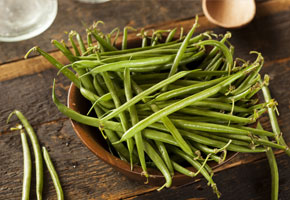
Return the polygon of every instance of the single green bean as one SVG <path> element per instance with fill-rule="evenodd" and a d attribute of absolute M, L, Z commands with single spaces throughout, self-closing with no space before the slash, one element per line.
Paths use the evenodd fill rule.
<path fill-rule="evenodd" d="M 168 35 L 165 41 L 165 43 L 171 42 L 173 39 L 177 30 L 177 28 L 175 28 L 171 30 Z"/>
<path fill-rule="evenodd" d="M 229 114 L 225 114 L 220 112 L 213 111 L 202 109 L 195 108 L 191 107 L 190 109 L 189 107 L 187 108 L 180 109 L 177 113 L 181 113 L 190 115 L 194 115 L 210 117 L 219 119 L 226 120 L 233 122 L 240 123 L 248 124 L 252 123 L 256 121 L 257 120 L 253 118 L 249 118 L 241 117 Z"/>
<path fill-rule="evenodd" d="M 73 36 L 77 35 L 76 34 L 76 32 L 75 31 L 71 31 L 69 34 L 69 40 L 74 50 L 76 56 L 80 56 L 80 53 L 78 48 L 74 41 Z"/>
<path fill-rule="evenodd" d="M 165 146 L 162 142 L 156 140 L 154 141 L 156 146 L 160 153 L 160 154 L 164 161 L 172 177 L 174 174 L 174 169 L 170 158 Z"/>
<path fill-rule="evenodd" d="M 148 142 L 144 140 L 144 145 L 145 149 L 144 149 L 147 154 L 154 163 L 156 166 L 160 171 L 163 175 L 166 181 L 166 183 L 158 189 L 159 191 L 165 187 L 170 187 L 172 183 L 172 178 L 168 169 L 166 165 L 162 159 L 154 149 Z"/>
<path fill-rule="evenodd" d="M 181 95 L 192 94 L 196 91 L 202 90 L 221 82 L 222 81 L 226 79 L 226 77 L 222 77 L 220 78 L 205 82 L 201 82 L 193 85 L 183 87 L 173 90 L 172 90 L 162 93 L 155 98 L 154 100 L 157 101 L 164 101 Z"/>
<path fill-rule="evenodd" d="M 173 120 L 174 123 L 177 127 L 184 128 L 192 130 L 196 130 L 208 132 L 223 133 L 235 134 L 240 135 L 244 135 L 248 136 L 252 134 L 259 135 L 263 135 L 267 136 L 274 137 L 274 134 L 270 132 L 266 131 L 262 131 L 248 127 L 238 126 L 228 126 L 219 124 L 200 122 L 195 122 L 184 120 Z"/>
<path fill-rule="evenodd" d="M 55 169 L 48 153 L 45 147 L 44 146 L 42 147 L 43 157 L 44 159 L 47 167 L 48 169 L 54 184 L 55 190 L 56 188 L 57 195 L 57 199 L 59 200 L 63 200 L 64 198 L 63 192 L 58 175 Z"/>
<path fill-rule="evenodd" d="M 282 136 L 281 135 L 281 131 L 279 127 L 278 121 L 275 112 L 275 107 L 271 106 L 268 106 L 268 113 L 270 120 L 270 124 L 271 122 L 272 129 L 276 136 L 276 140 L 282 144 L 282 145 L 286 146 L 288 145 L 287 144 L 284 140 Z M 272 99 L 271 96 L 269 88 L 265 85 L 263 85 L 262 90 L 265 101 L 265 102 L 270 103 L 271 99 Z M 290 155 L 290 149 L 287 147 L 287 150 L 286 148 L 285 152 L 289 157 Z"/>
<path fill-rule="evenodd" d="M 270 166 L 271 176 L 272 181 L 271 182 L 271 200 L 278 200 L 279 188 L 279 175 L 277 163 L 275 157 L 275 155 L 272 149 L 271 148 L 267 148 L 266 153 L 269 165 Z M 263 129 L 259 121 L 257 124 L 257 129 Z M 262 138 L 268 141 L 268 138 L 266 136 Z"/>
<path fill-rule="evenodd" d="M 29 200 L 30 189 L 31 181 L 31 177 L 32 165 L 30 152 L 29 147 L 26 136 L 25 132 L 21 128 L 20 132 L 22 145 L 23 153 L 23 177 L 22 196 L 22 200 Z"/>
<path fill-rule="evenodd" d="M 172 160 L 172 162 L 171 160 L 174 169 L 178 172 L 187 176 L 191 177 L 195 177 L 195 173 L 183 167 L 176 162 Z"/>
<path fill-rule="evenodd" d="M 107 71 L 114 71 L 125 68 L 129 68 L 146 67 L 154 65 L 160 65 L 172 62 L 174 58 L 174 55 L 165 55 L 167 56 L 154 57 L 150 58 L 146 58 L 135 60 L 128 60 L 111 63 L 101 65 L 92 69 L 89 73 L 90 74 L 95 74 Z M 185 55 L 184 53 L 184 58 L 188 57 L 192 55 L 192 53 L 186 53 Z M 83 61 L 79 61 L 74 63 L 75 66 L 82 64 Z"/>

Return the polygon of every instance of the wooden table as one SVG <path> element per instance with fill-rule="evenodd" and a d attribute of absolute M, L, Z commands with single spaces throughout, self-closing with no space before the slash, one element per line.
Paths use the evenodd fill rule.
<path fill-rule="evenodd" d="M 0 199 L 20 199 L 22 183 L 22 151 L 19 133 L 9 131 L 9 128 L 18 122 L 14 117 L 8 126 L 5 121 L 10 112 L 16 109 L 21 110 L 27 117 L 36 131 L 41 144 L 47 147 L 60 177 L 66 199 L 192 199 L 217 199 L 203 179 L 198 179 L 189 184 L 157 192 L 155 187 L 139 184 L 128 179 L 100 160 L 83 145 L 72 129 L 69 119 L 61 114 L 54 105 L 51 99 L 52 80 L 56 77 L 57 70 L 41 57 L 37 56 L 24 60 L 22 59 L 27 50 L 36 44 L 61 60 L 66 62 L 59 52 L 49 43 L 52 38 L 59 40 L 67 37 L 63 32 L 75 29 L 84 34 L 83 24 L 90 24 L 94 21 L 99 20 L 106 21 L 103 31 L 108 32 L 114 27 L 118 26 L 122 28 L 126 25 L 131 25 L 136 27 L 157 28 L 164 29 L 182 25 L 187 31 L 194 22 L 193 18 L 194 14 L 201 14 L 201 2 L 196 0 L 165 1 L 157 0 L 113 1 L 98 5 L 81 4 L 71 0 L 60 0 L 59 5 L 59 12 L 53 25 L 44 33 L 37 37 L 26 41 L 14 43 L 0 43 L 0 167 Z M 265 65 L 261 74 L 268 73 L 271 77 L 270 88 L 274 97 L 279 103 L 280 116 L 279 121 L 285 139 L 290 146 L 290 89 L 290 0 L 270 0 L 268 1 L 258 1 L 257 15 L 253 22 L 245 28 L 231 31 L 233 36 L 231 41 L 236 47 L 236 56 L 248 59 L 250 50 L 256 50 L 262 52 L 265 58 Z M 253 199 L 270 199 L 270 173 L 267 161 L 264 154 L 239 154 L 236 158 L 216 171 L 214 178 L 222 194 L 222 199 L 240 199 L 244 200 Z M 280 151 L 276 152 L 280 175 L 280 199 L 285 200 L 290 199 L 290 158 Z M 62 76 L 57 76 L 58 97 L 65 103 L 69 81 Z M 54 188 L 47 170 L 45 170 L 44 199 L 56 199 Z M 226 29 L 218 28 L 211 24 L 201 15 L 199 32 L 210 28 L 219 33 L 225 33 Z M 31 198 L 35 199 L 35 190 L 32 186 Z M 271 130 L 269 124 L 264 123 L 265 128 Z"/>

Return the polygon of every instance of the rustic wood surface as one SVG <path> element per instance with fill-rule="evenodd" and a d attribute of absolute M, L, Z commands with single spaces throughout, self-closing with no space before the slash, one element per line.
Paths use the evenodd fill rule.
<path fill-rule="evenodd" d="M 8 128 L 18 123 L 14 117 L 7 126 L 6 119 L 10 112 L 17 108 L 25 114 L 37 133 L 41 144 L 47 147 L 60 177 L 66 199 L 189 199 L 216 199 L 210 188 L 206 187 L 206 182 L 202 179 L 186 185 L 156 192 L 156 188 L 134 182 L 118 173 L 91 153 L 81 142 L 74 133 L 69 120 L 58 111 L 50 99 L 52 81 L 58 71 L 42 58 L 38 56 L 25 60 L 21 59 L 27 50 L 36 44 L 50 52 L 62 62 L 67 62 L 54 48 L 50 43 L 50 39 L 60 39 L 66 37 L 64 32 L 73 29 L 83 31 L 83 24 L 89 24 L 93 21 L 100 20 L 107 22 L 104 31 L 109 32 L 113 27 L 118 26 L 132 25 L 138 28 L 144 27 L 151 28 L 171 28 L 177 26 L 184 26 L 187 31 L 193 23 L 193 15 L 201 13 L 200 1 L 189 0 L 173 1 L 152 0 L 120 1 L 113 1 L 97 5 L 90 5 L 78 3 L 71 0 L 61 0 L 59 4 L 59 12 L 55 22 L 45 33 L 35 38 L 23 42 L 11 43 L 0 43 L 0 109 L 0 199 L 20 199 L 22 183 L 22 153 L 20 137 L 18 132 L 11 132 Z M 257 15 L 252 23 L 245 28 L 231 31 L 233 35 L 231 41 L 236 47 L 236 56 L 244 58 L 251 58 L 248 53 L 251 49 L 262 52 L 266 60 L 262 74 L 268 73 L 271 77 L 270 87 L 273 96 L 279 103 L 279 109 L 280 113 L 279 122 L 286 141 L 290 146 L 290 92 L 289 88 L 290 82 L 290 1 L 286 0 L 258 1 Z M 244 200 L 253 199 L 270 199 L 270 174 L 268 164 L 264 154 L 239 154 L 235 159 L 218 169 L 214 177 L 223 195 L 221 199 L 240 199 Z M 290 158 L 280 151 L 276 152 L 280 175 L 280 199 L 285 200 L 290 199 Z M 61 100 L 65 103 L 69 81 L 62 76 L 57 76 L 57 93 Z M 54 188 L 47 170 L 45 170 L 44 199 L 56 199 Z M 200 17 L 200 26 L 199 31 L 211 29 L 218 33 L 226 33 L 225 29 L 216 27 L 208 22 L 204 17 Z M 263 117 L 264 127 L 270 131 L 270 126 Z M 35 199 L 34 187 L 32 186 L 31 199 Z M 35 181 L 33 176 L 33 186 Z"/>

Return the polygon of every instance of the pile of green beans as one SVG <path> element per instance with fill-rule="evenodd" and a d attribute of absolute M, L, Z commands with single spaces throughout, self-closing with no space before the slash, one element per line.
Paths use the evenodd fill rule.
<path fill-rule="evenodd" d="M 91 103 L 91 108 L 87 115 L 78 113 L 61 104 L 55 94 L 55 84 L 53 84 L 53 101 L 61 112 L 72 119 L 81 123 L 99 128 L 104 137 L 114 149 L 113 153 L 121 159 L 130 162 L 132 171 L 135 163 L 142 167 L 144 176 L 149 177 L 147 166 L 158 168 L 165 178 L 165 183 L 160 189 L 171 186 L 173 175 L 177 172 L 193 177 L 200 173 L 204 176 L 219 198 L 220 194 L 215 183 L 212 178 L 212 170 L 207 163 L 209 161 L 221 163 L 225 160 L 227 151 L 252 153 L 267 152 L 269 148 L 283 149 L 290 156 L 290 151 L 282 137 L 277 121 L 275 111 L 277 102 L 270 97 L 268 89 L 269 77 L 262 79 L 259 73 L 265 61 L 259 52 L 250 52 L 257 55 L 256 60 L 247 62 L 233 56 L 234 48 L 229 41 L 231 34 L 227 33 L 219 39 L 211 32 L 205 32 L 193 36 L 198 25 L 196 21 L 186 36 L 176 34 L 177 29 L 169 30 L 160 30 L 137 33 L 140 37 L 140 47 L 126 49 L 128 45 L 127 36 L 129 27 L 124 28 L 122 44 L 120 48 L 114 44 L 118 35 L 113 40 L 112 33 L 104 34 L 97 27 L 98 23 L 87 29 L 87 46 L 79 34 L 73 30 L 69 35 L 69 44 L 53 40 L 52 43 L 66 56 L 70 63 L 65 66 L 38 47 L 32 48 L 27 55 L 32 51 L 37 51 L 43 56 L 80 89 L 81 95 Z M 267 110 L 270 115 L 273 132 L 252 127 Z M 262 89 L 265 96 L 265 102 L 260 104 L 256 94 Z M 187 166 L 193 166 L 197 171 L 189 171 Z"/>
<path fill-rule="evenodd" d="M 63 191 L 56 171 L 51 160 L 49 154 L 44 146 L 42 152 L 41 151 L 38 139 L 36 134 L 32 127 L 26 118 L 19 110 L 14 110 L 8 117 L 7 124 L 14 113 L 18 118 L 21 121 L 22 125 L 18 125 L 10 130 L 20 130 L 21 139 L 23 151 L 23 164 L 24 162 L 23 169 L 23 175 L 22 200 L 29 200 L 30 192 L 31 180 L 32 164 L 30 151 L 25 131 L 29 137 L 31 142 L 34 154 L 35 160 L 36 182 L 36 194 L 37 200 L 42 200 L 43 180 L 43 158 L 50 173 L 57 193 L 57 200 L 63 200 L 64 198 Z M 22 128 L 24 126 L 25 130 Z M 41 156 L 43 152 L 43 157 Z"/>

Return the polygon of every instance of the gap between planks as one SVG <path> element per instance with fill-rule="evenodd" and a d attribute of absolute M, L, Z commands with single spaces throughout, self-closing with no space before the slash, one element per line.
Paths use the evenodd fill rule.
<path fill-rule="evenodd" d="M 53 68 L 53 67 L 50 63 L 40 56 L 36 56 L 25 60 L 22 59 L 20 60 L 0 65 L 0 81 L 5 81 L 13 79 L 19 77 L 36 73 L 39 73 L 48 69 Z M 273 0 L 257 4 L 257 17 L 261 17 L 274 14 L 280 12 L 290 10 L 290 0 Z M 191 19 L 186 19 L 163 23 L 163 24 L 152 25 L 144 27 L 145 30 L 154 29 L 158 28 L 159 29 L 170 29 L 176 27 L 184 27 L 185 31 L 190 29 L 192 24 L 194 23 L 194 18 L 189 18 Z M 216 26 L 212 24 L 203 16 L 199 17 L 199 22 L 201 25 L 199 31 L 216 28 Z M 67 59 L 62 55 L 60 51 L 54 51 L 49 54 L 54 57 L 62 63 L 67 63 Z M 135 34 L 128 34 L 130 39 L 136 38 Z M 122 36 L 121 34 L 118 38 L 118 42 L 122 41 L 121 40 Z M 290 56 L 287 58 L 282 58 L 287 61 L 290 60 Z M 270 61 L 271 63 L 276 61 Z"/>

